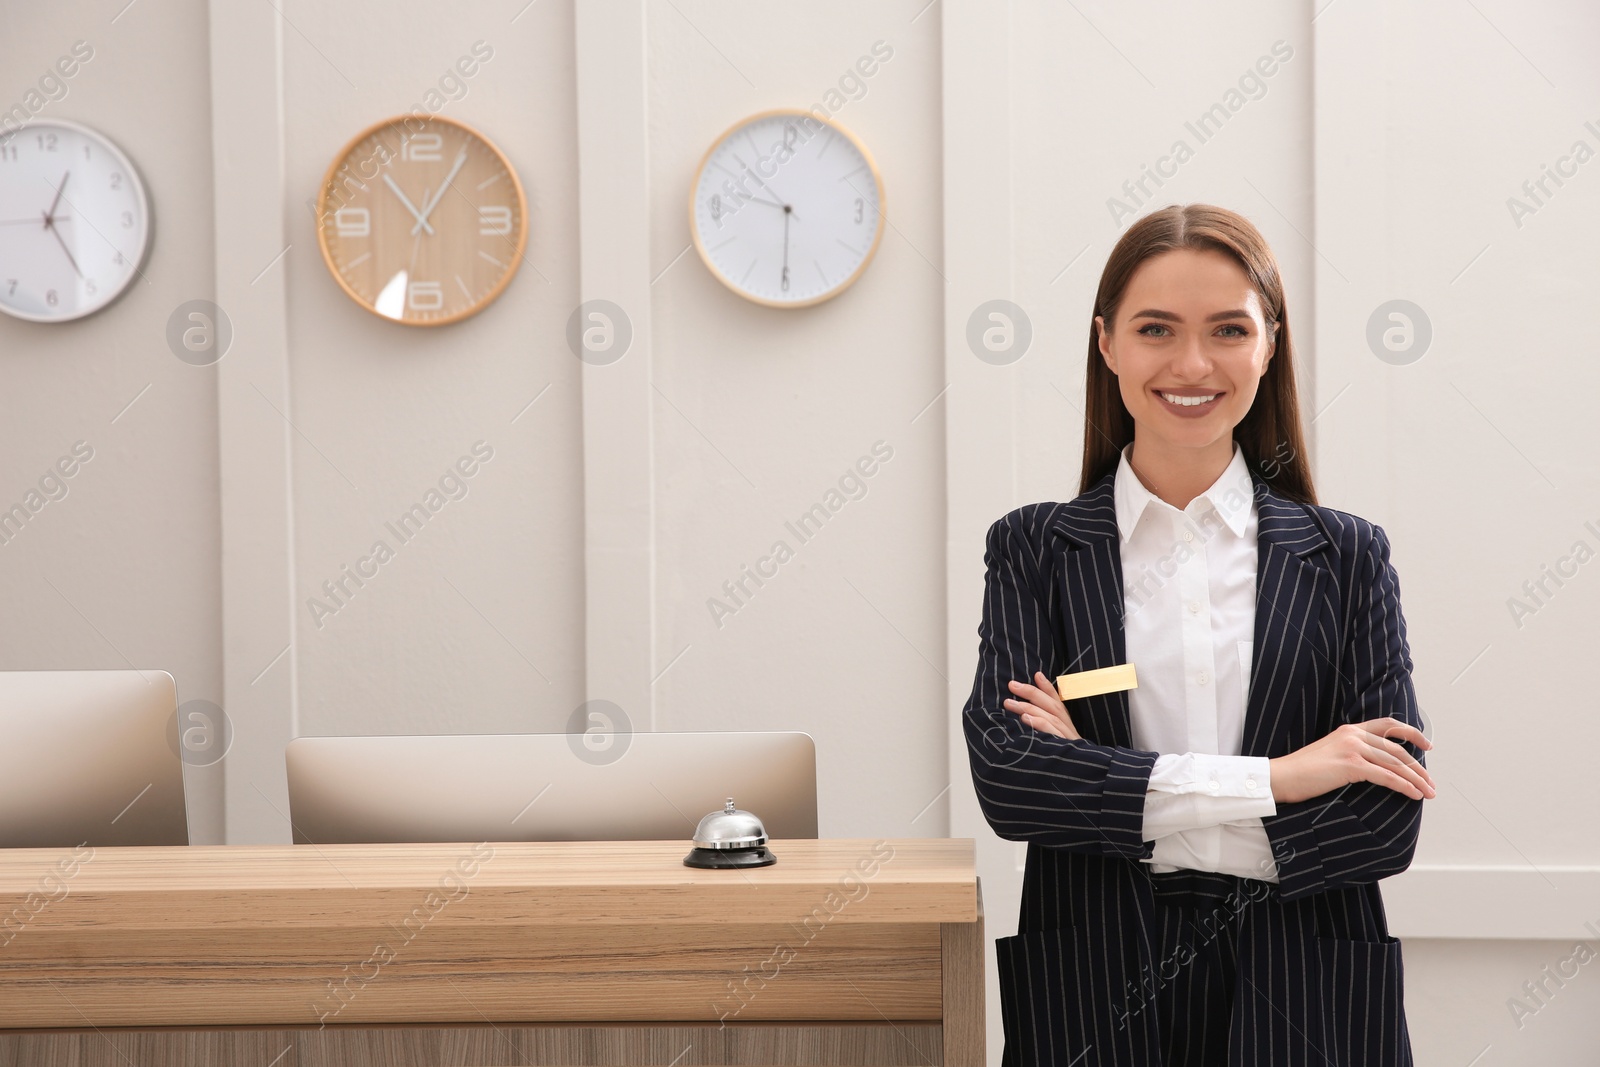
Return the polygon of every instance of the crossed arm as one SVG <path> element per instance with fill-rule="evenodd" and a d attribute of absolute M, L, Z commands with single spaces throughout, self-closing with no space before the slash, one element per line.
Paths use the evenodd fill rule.
<path fill-rule="evenodd" d="M 987 538 L 985 595 L 977 676 L 963 715 L 976 792 L 986 817 L 1001 838 L 1148 860 L 1157 850 L 1145 839 L 1147 806 L 1157 754 L 1122 746 L 1098 745 L 1079 736 L 1040 663 L 1053 672 L 1062 660 L 1044 599 L 1045 581 L 1024 526 L 1029 509 L 1019 509 L 998 520 Z M 1260 819 L 1276 859 L 1280 893 L 1285 899 L 1387 876 L 1404 869 L 1414 848 L 1422 798 L 1434 793 L 1420 754 L 1432 744 L 1421 734 L 1393 568 L 1388 565 L 1388 539 L 1376 525 L 1359 568 L 1353 628 L 1339 670 L 1351 692 L 1339 694 L 1346 721 L 1323 738 L 1269 763 L 1275 813 Z M 1160 801 L 1150 801 L 1156 840 L 1186 831 L 1196 820 L 1169 819 L 1162 834 Z M 1254 819 L 1230 817 L 1217 823 L 1243 848 Z M 1169 863 L 1185 851 L 1177 846 L 1159 859 Z"/>

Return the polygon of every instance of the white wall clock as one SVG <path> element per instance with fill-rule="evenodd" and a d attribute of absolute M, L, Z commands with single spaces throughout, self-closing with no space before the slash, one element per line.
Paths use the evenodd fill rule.
<path fill-rule="evenodd" d="M 73 122 L 54 119 L 32 121 L 0 141 L 0 311 L 34 322 L 64 322 L 86 316 L 112 303 L 135 279 L 149 245 L 151 224 L 150 203 L 136 169 L 120 149 L 98 132 Z"/>
<path fill-rule="evenodd" d="M 810 306 L 838 295 L 855 282 L 872 258 L 885 226 L 883 181 L 863 142 L 837 124 L 804 111 L 784 109 L 758 113 L 732 126 L 711 145 L 700 164 L 691 192 L 690 223 L 695 245 L 704 263 L 719 280 L 741 296 L 766 306 L 792 308 Z"/>

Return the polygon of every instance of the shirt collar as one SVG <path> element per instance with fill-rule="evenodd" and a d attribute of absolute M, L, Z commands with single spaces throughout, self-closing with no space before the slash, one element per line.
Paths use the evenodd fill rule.
<path fill-rule="evenodd" d="M 1236 536 L 1244 536 L 1254 500 L 1253 483 L 1240 445 L 1234 440 L 1233 455 L 1227 467 L 1210 487 L 1191 501 L 1190 508 L 1194 508 L 1195 502 L 1204 501 L 1214 509 Z M 1141 482 L 1127 459 L 1132 447 L 1131 443 L 1122 449 L 1115 478 L 1114 493 L 1118 527 L 1121 541 L 1126 542 L 1132 535 L 1147 506 L 1154 502 L 1169 509 L 1173 507 L 1151 493 Z"/>

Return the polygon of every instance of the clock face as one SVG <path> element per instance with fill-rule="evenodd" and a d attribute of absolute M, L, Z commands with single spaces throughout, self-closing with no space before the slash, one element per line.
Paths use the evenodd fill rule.
<path fill-rule="evenodd" d="M 60 322 L 80 318 L 110 304 L 136 277 L 150 239 L 150 208 L 142 183 L 128 158 L 105 137 L 76 123 L 50 120 L 31 122 L 0 140 L 0 310 L 22 319 L 41 322 Z"/>
<path fill-rule="evenodd" d="M 691 227 L 698 252 L 714 275 L 740 295 L 770 307 L 803 307 L 831 298 L 853 283 L 872 258 L 884 228 L 882 180 L 866 148 L 847 130 L 802 111 L 773 111 L 752 116 L 723 134 L 708 152 L 697 174 L 690 207 Z"/>
<path fill-rule="evenodd" d="M 527 240 L 526 200 L 519 179 L 504 155 L 484 137 L 461 123 L 437 117 L 406 116 L 378 124 L 358 136 L 332 163 L 318 199 L 318 240 L 327 266 L 346 293 L 374 314 L 407 325 L 443 325 L 481 311 L 502 292 L 520 265 Z"/>

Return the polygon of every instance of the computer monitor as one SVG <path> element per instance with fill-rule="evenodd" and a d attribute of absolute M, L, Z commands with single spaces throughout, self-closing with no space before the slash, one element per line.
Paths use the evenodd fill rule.
<path fill-rule="evenodd" d="M 501 841 L 690 840 L 702 815 L 724 808 L 727 798 L 761 818 L 770 838 L 817 838 L 815 745 L 803 732 L 649 732 L 613 737 L 623 751 L 590 751 L 582 734 L 442 735 L 299 737 L 286 750 L 289 802 L 294 841 L 301 844 Z"/>
<path fill-rule="evenodd" d="M 182 762 L 167 735 L 176 724 L 177 701 L 174 677 L 162 670 L 0 671 L 0 848 L 188 844 Z"/>

